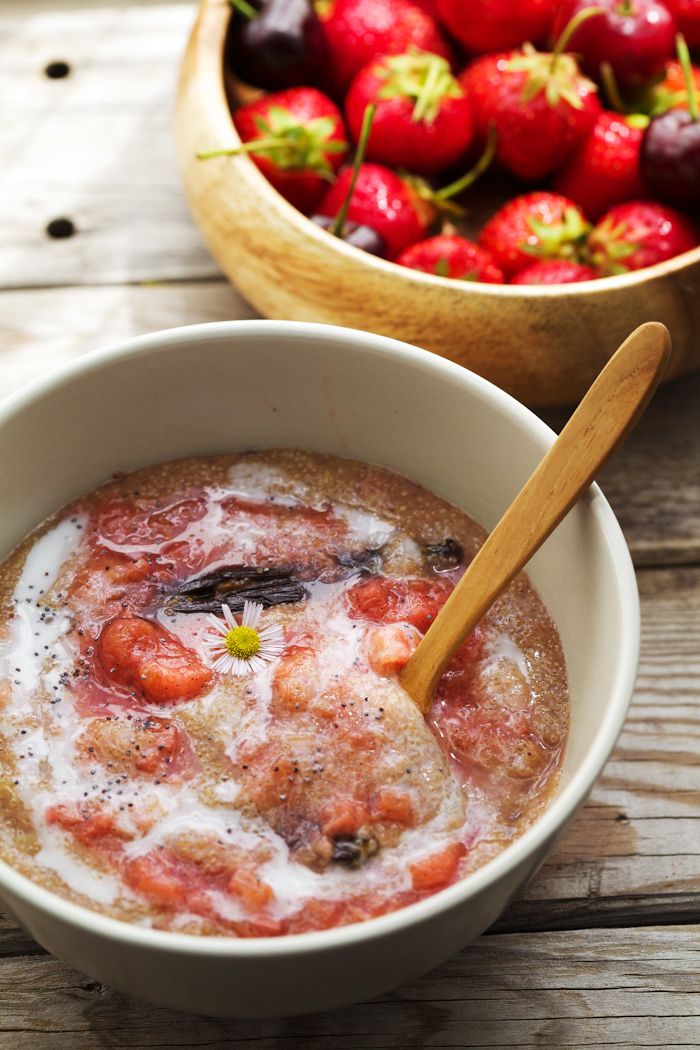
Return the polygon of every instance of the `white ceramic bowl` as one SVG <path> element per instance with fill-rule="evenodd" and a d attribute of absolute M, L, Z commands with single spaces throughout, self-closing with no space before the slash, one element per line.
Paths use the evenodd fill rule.
<path fill-rule="evenodd" d="M 245 321 L 204 325 L 152 334 L 87 356 L 15 395 L 0 407 L 0 558 L 46 515 L 114 473 L 186 454 L 275 446 L 296 446 L 377 462 L 410 476 L 466 509 L 485 526 L 491 528 L 555 436 L 547 426 L 510 396 L 454 363 L 387 338 L 335 327 L 272 321 Z M 398 912 L 339 929 L 279 938 L 242 940 L 185 935 L 131 926 L 67 903 L 0 863 L 0 897 L 10 913 L 39 943 L 64 961 L 117 989 L 164 1006 L 211 1015 L 251 1017 L 276 1016 L 327 1009 L 378 994 L 418 976 L 457 951 L 491 924 L 542 862 L 590 790 L 618 737 L 633 687 L 638 657 L 639 621 L 635 577 L 623 536 L 603 495 L 595 485 L 533 559 L 529 572 L 560 629 L 570 677 L 572 722 L 559 792 L 537 823 L 495 859 L 459 883 Z"/>

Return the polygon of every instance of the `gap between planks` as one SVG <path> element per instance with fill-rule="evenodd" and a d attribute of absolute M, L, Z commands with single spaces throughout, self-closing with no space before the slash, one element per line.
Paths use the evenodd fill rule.
<path fill-rule="evenodd" d="M 6 1033 L 8 1050 L 65 1050 L 87 1050 L 94 1047 L 144 1048 L 247 1047 L 262 1050 L 378 1050 L 382 1048 L 508 1048 L 553 1047 L 574 1050 L 638 1050 L 642 1047 L 697 1047 L 700 1017 L 697 977 L 700 954 L 700 926 L 547 934 L 517 934 L 501 938 L 482 938 L 426 975 L 372 1001 L 318 1015 L 272 1020 L 229 1020 L 200 1017 L 146 1005 L 77 973 L 49 956 L 12 960 L 5 963 L 0 1033 Z"/>

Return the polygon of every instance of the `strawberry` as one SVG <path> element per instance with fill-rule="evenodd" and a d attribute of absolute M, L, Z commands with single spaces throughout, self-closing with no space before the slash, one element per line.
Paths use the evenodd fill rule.
<path fill-rule="evenodd" d="M 667 205 L 644 201 L 631 201 L 611 208 L 594 228 L 588 238 L 587 252 L 591 262 L 599 276 L 610 276 L 644 268 L 681 254 L 700 245 L 700 229 L 686 215 Z"/>
<path fill-rule="evenodd" d="M 362 69 L 353 81 L 345 101 L 345 115 L 349 129 L 356 142 L 359 138 L 365 109 L 371 103 L 376 103 L 376 110 L 366 150 L 367 159 L 394 167 L 402 167 L 423 175 L 435 174 L 453 165 L 468 148 L 473 138 L 473 119 L 470 101 L 460 83 L 452 76 L 449 65 L 443 57 L 425 52 L 412 52 L 404 54 L 378 57 Z"/>
<path fill-rule="evenodd" d="M 348 220 L 375 229 L 385 242 L 388 257 L 393 258 L 411 244 L 424 238 L 437 213 L 435 205 L 421 196 L 413 182 L 384 166 L 368 162 L 360 166 L 347 213 Z M 345 168 L 339 175 L 335 183 L 326 191 L 317 208 L 318 215 L 335 217 L 343 205 L 350 189 L 353 172 L 352 168 Z"/>
<path fill-rule="evenodd" d="M 462 236 L 445 234 L 436 236 L 411 245 L 396 257 L 395 262 L 399 265 L 435 275 L 459 280 L 499 284 L 504 283 L 504 275 L 488 253 Z"/>
<path fill-rule="evenodd" d="M 554 178 L 552 185 L 554 191 L 575 201 L 588 218 L 595 222 L 612 206 L 627 200 L 644 198 L 649 196 L 640 172 L 640 150 L 644 130 L 649 119 L 641 115 L 626 116 L 603 110 L 589 135 Z"/>
<path fill-rule="evenodd" d="M 489 252 L 508 279 L 531 264 L 534 259 L 559 259 L 578 260 L 579 252 L 591 228 L 590 224 L 575 203 L 563 196 L 544 191 L 535 191 L 508 201 L 484 226 L 479 236 L 479 246 Z"/>
<path fill-rule="evenodd" d="M 595 7 L 599 12 L 577 26 L 570 35 L 569 43 L 572 50 L 582 56 L 581 67 L 590 77 L 599 78 L 602 64 L 608 64 L 611 68 L 617 85 L 623 93 L 638 90 L 663 73 L 665 63 L 674 54 L 675 20 L 666 3 L 661 0 L 566 0 L 560 7 L 554 20 L 553 31 L 556 37 L 581 12 Z"/>
<path fill-rule="evenodd" d="M 439 23 L 440 19 L 438 8 L 438 0 L 412 0 L 413 3 L 437 22 Z"/>
<path fill-rule="evenodd" d="M 496 156 L 501 165 L 513 174 L 527 181 L 544 178 L 562 165 L 591 131 L 601 110 L 594 84 L 581 74 L 573 57 L 556 51 L 551 54 L 538 52 L 528 44 L 521 51 L 484 56 L 465 69 L 460 79 L 472 101 L 479 133 L 483 136 L 490 123 L 495 127 L 497 135 Z"/>
<path fill-rule="evenodd" d="M 592 268 L 576 261 L 564 259 L 550 259 L 535 263 L 518 272 L 510 283 L 514 285 L 556 285 L 586 281 L 596 279 L 598 275 Z"/>
<path fill-rule="evenodd" d="M 247 153 L 274 187 L 294 206 L 306 213 L 310 211 L 347 155 L 349 146 L 341 113 L 331 100 L 315 88 L 295 87 L 265 97 L 236 111 L 232 119 L 243 143 L 239 148 L 199 153 L 200 159 L 224 155 L 230 156 Z"/>
<path fill-rule="evenodd" d="M 462 210 L 451 201 L 474 183 L 491 163 L 495 149 L 495 137 L 490 131 L 484 152 L 472 169 L 453 182 L 435 190 L 417 176 L 406 173 L 402 175 L 385 166 L 363 160 L 377 107 L 377 103 L 370 103 L 364 112 L 362 127 L 353 165 L 341 172 L 336 182 L 326 193 L 320 203 L 315 221 L 324 216 L 331 216 L 334 220 L 330 227 L 330 233 L 349 239 L 349 224 L 356 223 L 378 235 L 388 258 L 392 259 L 411 244 L 423 239 L 428 229 L 442 212 Z"/>
<path fill-rule="evenodd" d="M 323 30 L 328 57 L 326 78 L 329 92 L 336 97 L 344 96 L 354 76 L 377 55 L 406 53 L 411 47 L 437 54 L 452 62 L 452 50 L 435 20 L 420 7 L 407 0 L 321 0 L 317 7 Z"/>
<path fill-rule="evenodd" d="M 545 41 L 560 0 L 437 0 L 440 21 L 456 39 L 472 52 L 485 53 L 520 47 L 524 42 L 539 43 Z"/>
<path fill-rule="evenodd" d="M 665 112 L 669 109 L 688 109 L 689 95 L 682 65 L 678 59 L 672 59 L 666 64 L 663 79 L 653 86 L 650 93 L 651 96 L 649 110 L 654 116 Z M 698 104 L 700 105 L 700 67 L 696 65 L 691 65 L 691 79 Z M 700 2 L 697 9 L 700 11 Z"/>

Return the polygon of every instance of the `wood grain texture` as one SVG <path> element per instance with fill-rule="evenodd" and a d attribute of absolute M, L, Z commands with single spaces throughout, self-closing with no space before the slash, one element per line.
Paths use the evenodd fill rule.
<path fill-rule="evenodd" d="M 62 289 L 13 290 L 0 292 L 0 397 L 7 396 L 51 369 L 72 361 L 88 352 L 121 340 L 156 330 L 211 321 L 252 318 L 258 315 L 229 284 L 219 279 L 212 281 L 184 281 L 173 284 L 148 283 L 141 285 L 123 284 L 91 287 L 88 291 L 81 285 Z"/>
<path fill-rule="evenodd" d="M 634 431 L 599 476 L 598 481 L 617 516 L 631 550 L 636 565 L 698 564 L 700 559 L 700 375 L 696 373 L 659 388 Z M 568 417 L 568 410 L 550 409 L 539 413 L 554 430 L 559 431 Z"/>
<path fill-rule="evenodd" d="M 17 1050 L 87 1050 L 95 1047 L 140 1048 L 248 1047 L 257 1050 L 338 1050 L 424 1048 L 569 1048 L 573 1050 L 631 1050 L 643 1047 L 697 1049 L 700 1011 L 696 980 L 700 961 L 700 926 L 485 937 L 428 975 L 388 995 L 339 1011 L 286 1020 L 229 1022 L 148 1007 L 66 967 L 48 955 L 4 961 L 0 1045 Z"/>
<path fill-rule="evenodd" d="M 13 288 L 211 277 L 219 273 L 190 217 L 175 164 L 172 125 L 177 65 L 195 14 L 192 3 L 151 4 L 125 3 L 80 10 L 52 10 L 4 1 L 0 10 L 0 146 L 3 162 L 0 178 L 0 219 L 4 233 L 0 245 L 0 286 Z M 70 218 L 78 232 L 67 239 L 51 239 L 45 232 L 48 223 L 59 217 Z M 71 66 L 68 77 L 52 80 L 43 73 L 48 63 L 59 60 Z"/>

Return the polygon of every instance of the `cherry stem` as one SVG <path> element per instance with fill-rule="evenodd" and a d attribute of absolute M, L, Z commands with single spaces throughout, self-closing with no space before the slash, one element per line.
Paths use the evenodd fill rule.
<path fill-rule="evenodd" d="M 631 16 L 635 13 L 633 5 L 631 0 L 621 0 L 621 3 L 618 5 L 617 10 L 621 15 L 626 16 Z"/>
<path fill-rule="evenodd" d="M 254 8 L 247 0 L 229 0 L 232 7 L 246 19 L 251 20 L 255 18 L 259 15 L 259 11 Z"/>
<path fill-rule="evenodd" d="M 550 72 L 554 72 L 558 60 L 565 51 L 568 44 L 572 36 L 580 26 L 584 22 L 589 18 L 606 13 L 606 9 L 602 7 L 592 6 L 581 10 L 572 18 L 562 31 L 555 44 L 552 54 L 552 59 L 550 67 Z"/>
<path fill-rule="evenodd" d="M 620 93 L 612 66 L 607 61 L 600 64 L 600 74 L 602 83 L 609 102 L 613 110 L 622 114 L 626 113 L 628 109 Z"/>
<path fill-rule="evenodd" d="M 695 87 L 689 50 L 685 39 L 683 35 L 679 33 L 676 37 L 676 45 L 678 58 L 684 75 L 688 97 L 688 107 L 691 118 L 694 123 L 700 121 L 700 113 L 698 103 L 698 94 Z"/>
<path fill-rule="evenodd" d="M 432 194 L 432 199 L 438 201 L 448 200 L 459 194 L 473 184 L 490 165 L 495 155 L 497 140 L 497 133 L 494 125 L 489 123 L 487 142 L 484 151 L 474 167 L 462 177 Z"/>
<path fill-rule="evenodd" d="M 328 232 L 337 237 L 341 237 L 354 191 L 360 168 L 363 162 L 374 116 L 376 111 L 376 104 L 372 103 L 365 108 L 364 115 L 353 165 L 353 171 L 348 192 Z"/>
<path fill-rule="evenodd" d="M 262 138 L 250 140 L 235 148 L 227 149 L 220 149 L 211 151 L 201 152 L 197 154 L 198 159 L 207 159 L 219 156 L 235 156 L 243 153 L 262 152 L 281 147 L 290 146 L 290 138 L 279 136 L 281 137 Z"/>

